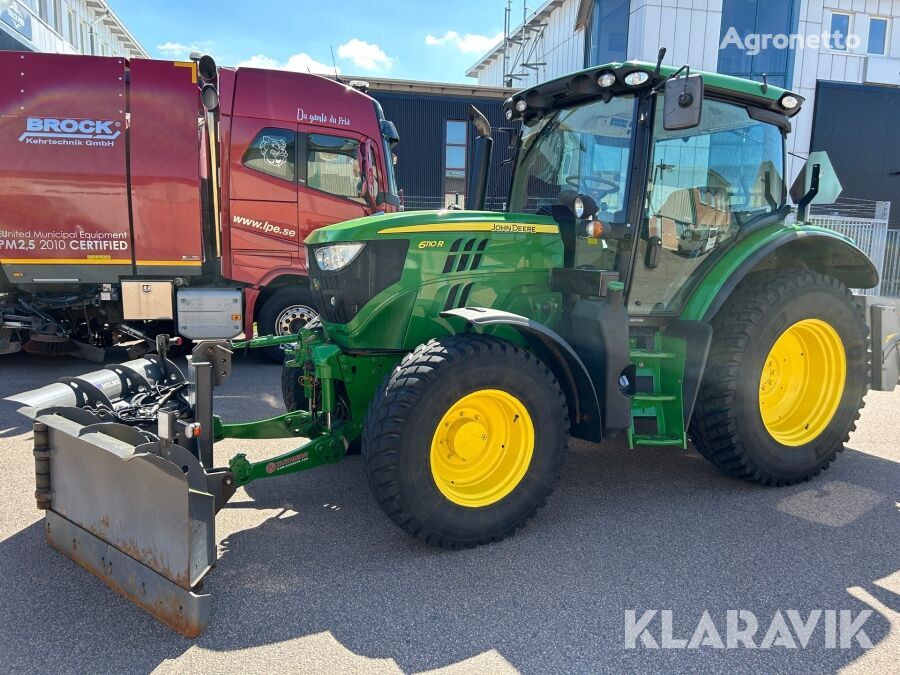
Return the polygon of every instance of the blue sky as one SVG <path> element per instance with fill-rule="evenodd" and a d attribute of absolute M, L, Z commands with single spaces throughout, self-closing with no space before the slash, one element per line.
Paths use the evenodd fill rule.
<path fill-rule="evenodd" d="M 332 72 L 332 46 L 339 71 L 343 74 L 454 82 L 474 82 L 464 73 L 492 44 L 502 31 L 504 0 L 454 0 L 450 2 L 394 0 L 378 3 L 359 0 L 325 0 L 213 2 L 205 0 L 110 0 L 110 5 L 154 58 L 185 58 L 192 48 L 212 54 L 220 65 L 252 65 Z"/>

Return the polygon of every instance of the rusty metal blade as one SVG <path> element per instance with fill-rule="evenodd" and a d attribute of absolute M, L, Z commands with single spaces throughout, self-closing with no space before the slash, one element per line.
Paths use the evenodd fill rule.
<path fill-rule="evenodd" d="M 39 436 L 49 458 L 49 509 L 46 522 L 48 542 L 150 613 L 185 635 L 201 630 L 208 615 L 208 597 L 191 594 L 215 561 L 215 497 L 208 491 L 205 470 L 191 452 L 177 445 L 152 441 L 133 427 L 98 420 L 82 409 L 56 408 L 38 413 L 35 419 L 36 449 Z"/>
<path fill-rule="evenodd" d="M 187 637 L 196 637 L 202 633 L 209 621 L 211 600 L 209 594 L 197 594 L 182 588 L 75 524 L 52 511 L 47 511 L 45 518 L 45 537 L 49 544 L 93 574 L 112 588 L 159 620 Z"/>

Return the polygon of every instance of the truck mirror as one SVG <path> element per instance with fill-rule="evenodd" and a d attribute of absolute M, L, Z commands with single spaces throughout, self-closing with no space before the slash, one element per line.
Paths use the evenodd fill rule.
<path fill-rule="evenodd" d="M 219 105 L 219 96 L 216 87 L 212 84 L 208 83 L 203 85 L 201 92 L 201 98 L 205 108 L 210 111 L 215 110 Z"/>
<path fill-rule="evenodd" d="M 199 58 L 197 66 L 199 74 L 204 81 L 211 82 L 215 80 L 217 76 L 217 66 L 212 56 L 204 55 Z"/>
<path fill-rule="evenodd" d="M 703 77 L 697 74 L 668 80 L 665 85 L 664 116 L 664 130 L 671 131 L 690 129 L 699 126 L 701 120 L 704 91 Z"/>
<path fill-rule="evenodd" d="M 359 173 L 360 177 L 359 188 L 360 194 L 368 206 L 374 210 L 377 206 L 377 196 L 374 189 L 376 164 L 372 141 L 366 141 L 366 143 L 360 146 L 358 150 Z"/>

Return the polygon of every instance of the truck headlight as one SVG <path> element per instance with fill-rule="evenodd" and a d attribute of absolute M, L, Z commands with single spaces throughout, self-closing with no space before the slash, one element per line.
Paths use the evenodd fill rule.
<path fill-rule="evenodd" d="M 319 268 L 324 271 L 337 271 L 349 265 L 358 255 L 365 245 L 365 243 L 339 243 L 320 247 L 315 250 L 315 256 L 316 262 Z"/>

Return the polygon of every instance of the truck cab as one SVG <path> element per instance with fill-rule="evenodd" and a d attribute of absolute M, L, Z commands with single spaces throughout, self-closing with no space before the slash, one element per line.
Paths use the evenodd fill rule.
<path fill-rule="evenodd" d="M 298 276 L 306 276 L 307 262 L 303 241 L 312 231 L 326 225 L 377 213 L 400 210 L 391 147 L 398 139 L 392 124 L 386 120 L 378 102 L 352 88 L 323 77 L 298 73 L 242 68 L 220 71 L 220 128 L 223 152 L 222 164 L 229 169 L 223 173 L 222 195 L 223 248 L 222 272 L 226 277 L 249 284 L 259 295 L 260 310 L 279 289 L 297 285 Z M 260 327 L 262 333 L 284 333 L 282 320 Z M 304 291 L 294 290 L 299 303 L 303 302 Z M 295 306 L 278 307 L 280 313 L 293 311 Z"/>
<path fill-rule="evenodd" d="M 124 336 L 146 335 L 148 346 L 156 332 L 176 333 L 194 339 L 295 332 L 318 312 L 309 288 L 304 238 L 317 228 L 343 220 L 400 210 L 391 146 L 400 139 L 375 100 L 345 83 L 310 74 L 245 68 L 219 68 L 208 55 L 188 62 L 8 52 L 2 52 L 0 62 L 0 162 L 0 283 L 8 287 L 0 303 L 0 354 L 24 349 L 44 353 L 92 352 L 96 359 Z"/>

